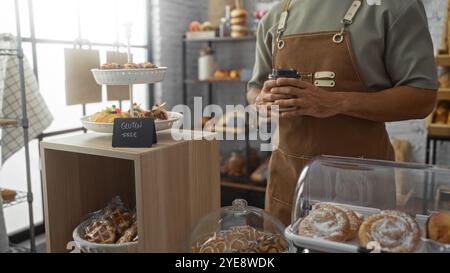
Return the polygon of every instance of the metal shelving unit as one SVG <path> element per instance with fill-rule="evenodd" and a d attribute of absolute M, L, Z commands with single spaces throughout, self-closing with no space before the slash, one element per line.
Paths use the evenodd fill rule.
<path fill-rule="evenodd" d="M 242 91 L 246 93 L 246 86 L 247 82 L 240 79 L 214 79 L 203 81 L 195 79 L 189 79 L 187 71 L 188 67 L 187 60 L 187 48 L 189 44 L 205 43 L 212 48 L 215 43 L 239 44 L 245 42 L 256 42 L 256 36 L 247 36 L 249 37 L 233 38 L 228 37 L 222 38 L 219 37 L 207 39 L 187 39 L 183 37 L 182 49 L 183 91 L 183 104 L 187 106 L 188 100 L 187 94 L 189 85 L 207 85 L 207 102 L 209 105 L 213 104 L 213 93 L 215 85 L 242 85 Z M 222 176 L 222 187 L 224 187 L 253 192 L 264 193 L 265 191 L 265 186 L 254 182 L 250 178 L 251 173 L 253 170 L 249 163 L 250 159 L 251 148 L 249 138 L 249 124 L 247 123 L 245 127 L 245 153 L 247 165 L 246 176 L 238 177 Z"/>
<path fill-rule="evenodd" d="M 27 193 L 20 193 L 20 200 L 26 199 L 28 204 L 29 220 L 30 248 L 30 252 L 36 252 L 33 207 L 33 197 L 31 180 L 30 161 L 29 139 L 28 132 L 29 125 L 28 120 L 26 92 L 24 65 L 24 55 L 22 45 L 22 40 L 20 22 L 19 4 L 18 0 L 14 0 L 15 7 L 16 27 L 17 33 L 16 37 L 17 41 L 17 45 L 16 49 L 0 49 L 0 55 L 5 56 L 13 56 L 17 57 L 19 64 L 20 93 L 21 97 L 21 101 L 22 119 L 15 121 L 11 119 L 2 119 L 6 122 L 1 126 L 13 126 L 18 128 L 16 129 L 22 128 L 23 132 L 23 139 L 25 151 L 26 176 L 27 188 Z M 10 206 L 17 204 L 17 202 L 11 202 Z M 4 204 L 8 206 L 8 203 Z"/>

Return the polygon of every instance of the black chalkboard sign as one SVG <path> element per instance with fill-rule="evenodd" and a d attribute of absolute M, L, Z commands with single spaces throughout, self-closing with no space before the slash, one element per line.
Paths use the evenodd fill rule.
<path fill-rule="evenodd" d="M 154 119 L 150 118 L 116 118 L 114 121 L 113 138 L 112 143 L 112 147 L 141 148 L 148 148 L 152 147 L 152 145 L 157 143 L 155 124 Z"/>

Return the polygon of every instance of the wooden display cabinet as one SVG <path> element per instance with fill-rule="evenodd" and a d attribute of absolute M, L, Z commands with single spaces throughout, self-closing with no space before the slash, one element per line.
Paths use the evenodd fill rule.
<path fill-rule="evenodd" d="M 218 141 L 188 140 L 174 141 L 169 130 L 158 134 L 158 144 L 149 149 L 111 148 L 111 135 L 87 134 L 41 142 L 41 158 L 44 186 L 44 201 L 47 247 L 48 252 L 67 252 L 66 247 L 67 243 L 72 240 L 72 233 L 76 226 L 86 219 L 86 215 L 104 208 L 113 197 L 120 196 L 127 207 L 132 208 L 136 207 L 137 213 L 139 240 L 138 246 L 139 252 L 178 252 L 187 251 L 190 233 L 192 229 L 203 216 L 220 207 L 220 159 Z M 198 134 L 191 131 L 183 131 L 182 134 Z"/>

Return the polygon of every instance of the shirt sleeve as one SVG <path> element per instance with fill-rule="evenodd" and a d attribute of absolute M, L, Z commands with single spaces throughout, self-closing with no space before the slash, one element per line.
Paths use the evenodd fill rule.
<path fill-rule="evenodd" d="M 387 71 L 391 79 L 393 86 L 410 86 L 418 88 L 435 90 L 438 88 L 437 83 L 437 69 L 434 56 L 433 44 L 429 30 L 426 13 L 422 2 L 414 0 L 409 6 L 391 26 L 388 31 L 386 38 L 385 62 Z"/>
<path fill-rule="evenodd" d="M 257 37 L 256 50 L 255 63 L 252 77 L 248 84 L 248 88 L 254 87 L 261 88 L 264 84 L 270 74 L 272 70 L 272 44 L 273 38 L 267 25 L 268 21 L 263 19 L 260 23 L 258 27 Z"/>

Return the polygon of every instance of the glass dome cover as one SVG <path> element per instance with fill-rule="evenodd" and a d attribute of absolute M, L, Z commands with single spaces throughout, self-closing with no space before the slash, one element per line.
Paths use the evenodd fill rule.
<path fill-rule="evenodd" d="M 450 252 L 450 169 L 418 164 L 397 163 L 384 161 L 337 157 L 322 156 L 314 159 L 303 170 L 296 187 L 291 223 L 285 233 L 287 239 L 297 248 L 328 252 L 368 252 L 376 250 L 383 252 Z M 432 230 L 447 230 L 447 239 L 432 238 Z M 431 217 L 436 217 L 436 221 L 430 222 Z"/>
<path fill-rule="evenodd" d="M 247 201 L 242 199 L 237 199 L 233 201 L 232 206 L 224 207 L 202 218 L 192 232 L 190 244 L 192 252 L 197 253 L 276 253 L 288 251 L 288 244 L 284 237 L 284 225 L 278 220 L 264 211 L 254 207 L 248 206 Z"/>

